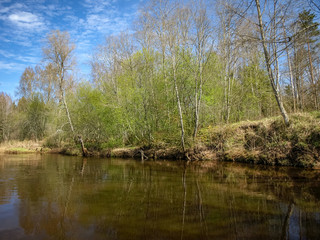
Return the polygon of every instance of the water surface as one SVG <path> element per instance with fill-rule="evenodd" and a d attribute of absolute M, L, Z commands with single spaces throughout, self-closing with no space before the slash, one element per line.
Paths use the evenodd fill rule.
<path fill-rule="evenodd" d="M 319 239 L 320 233 L 320 171 L 289 168 L 280 168 L 262 167 L 225 163 L 190 164 L 186 166 L 180 162 L 143 162 L 132 160 L 110 159 L 86 159 L 53 155 L 0 155 L 0 239 L 209 239 Z"/>

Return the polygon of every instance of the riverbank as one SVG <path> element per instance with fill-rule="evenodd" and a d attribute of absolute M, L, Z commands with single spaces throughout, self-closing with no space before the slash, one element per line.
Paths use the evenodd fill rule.
<path fill-rule="evenodd" d="M 138 158 L 143 160 L 158 159 L 186 159 L 196 161 L 206 160 L 213 161 L 230 161 L 254 164 L 259 164 L 275 166 L 291 166 L 307 168 L 320 168 L 320 112 L 314 112 L 312 113 L 297 113 L 290 116 L 291 120 L 289 128 L 285 125 L 281 117 L 268 118 L 256 121 L 247 121 L 206 128 L 201 130 L 193 146 L 188 149 L 185 154 L 181 151 L 179 147 L 168 147 L 160 146 L 107 149 L 97 152 L 91 152 L 94 156 L 107 157 L 130 158 Z M 62 154 L 74 155 L 81 154 L 80 149 L 62 149 Z"/>
<path fill-rule="evenodd" d="M 121 157 L 136 157 L 144 159 L 177 159 L 202 160 L 225 161 L 230 161 L 254 164 L 270 165 L 275 166 L 290 166 L 308 168 L 320 168 L 320 112 L 312 113 L 297 113 L 290 116 L 291 120 L 289 128 L 285 125 L 281 116 L 257 121 L 248 121 L 225 125 L 206 128 L 201 130 L 197 139 L 193 147 L 189 148 L 185 155 L 177 148 L 159 148 L 155 147 L 151 148 L 117 149 L 110 152 L 110 156 Z"/>
<path fill-rule="evenodd" d="M 257 164 L 301 167 L 312 168 L 320 168 L 320 162 L 319 158 L 320 154 L 320 112 L 312 113 L 299 113 L 290 115 L 290 126 L 286 127 L 281 117 L 270 118 L 257 121 L 249 121 L 204 129 L 201 131 L 198 143 L 206 149 L 216 153 L 218 160 L 242 162 Z"/>
<path fill-rule="evenodd" d="M 257 121 L 248 121 L 225 125 L 206 128 L 201 130 L 197 139 L 193 147 L 189 148 L 186 153 L 186 158 L 192 160 L 212 160 L 242 162 L 243 163 L 284 166 L 291 166 L 309 168 L 320 168 L 320 112 L 312 113 L 299 113 L 290 115 L 291 121 L 289 127 L 285 126 L 282 117 L 269 118 Z M 177 148 L 168 148 L 166 149 L 154 147 L 156 148 L 124 149 L 111 152 L 111 155 L 118 157 L 136 157 L 152 159 L 180 159 L 184 158 L 184 154 Z"/>
<path fill-rule="evenodd" d="M 132 158 L 137 158 L 142 160 L 173 159 L 185 159 L 195 161 L 207 160 L 212 161 L 230 161 L 254 164 L 285 166 L 291 166 L 309 168 L 320 168 L 320 112 L 312 113 L 297 113 L 290 116 L 291 120 L 289 128 L 285 125 L 281 117 L 269 118 L 257 121 L 248 121 L 206 128 L 201 130 L 193 146 L 188 148 L 185 154 L 178 147 L 166 146 L 130 147 L 110 149 L 104 149 L 97 151 L 89 150 L 91 156 L 103 157 Z M 44 148 L 40 142 L 23 141 L 25 142 L 13 142 L 0 145 L 0 152 L 11 153 L 58 153 L 68 155 L 81 155 L 80 149 L 72 145 L 63 147 L 58 149 L 52 149 Z"/>
<path fill-rule="evenodd" d="M 0 153 L 15 154 L 37 153 L 48 151 L 51 149 L 44 148 L 42 145 L 44 144 L 40 141 L 21 141 L 11 140 L 13 141 L 9 141 L 0 144 Z"/>

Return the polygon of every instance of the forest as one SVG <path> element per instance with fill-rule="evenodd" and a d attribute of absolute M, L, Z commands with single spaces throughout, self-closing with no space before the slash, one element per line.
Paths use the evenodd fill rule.
<path fill-rule="evenodd" d="M 43 59 L 38 65 L 27 67 L 21 76 L 15 102 L 6 92 L 0 92 L 0 142 L 15 140 L 25 140 L 42 141 L 43 145 L 50 148 L 69 146 L 82 146 L 83 152 L 120 147 L 143 146 L 177 146 L 183 151 L 193 146 L 201 136 L 201 132 L 210 128 L 249 120 L 253 121 L 280 115 L 285 126 L 290 126 L 292 114 L 318 111 L 320 106 L 320 33 L 319 26 L 320 4 L 313 0 L 212 0 L 208 1 L 200 0 L 177 1 L 173 0 L 152 0 L 141 8 L 131 30 L 115 35 L 106 36 L 105 41 L 97 46 L 90 59 L 91 75 L 87 80 L 79 76 L 75 52 L 76 46 L 68 32 L 53 30 L 46 36 L 42 47 Z"/>

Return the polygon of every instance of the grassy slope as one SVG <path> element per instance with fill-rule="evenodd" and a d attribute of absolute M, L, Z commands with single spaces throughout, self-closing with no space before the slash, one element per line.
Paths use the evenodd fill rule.
<path fill-rule="evenodd" d="M 38 152 L 43 148 L 41 147 L 42 143 L 41 142 L 27 141 L 7 141 L 9 142 L 1 143 L 0 146 L 0 153 L 10 153 L 14 154 L 25 153 L 33 153 Z"/>
<path fill-rule="evenodd" d="M 281 117 L 264 119 L 259 121 L 249 121 L 226 125 L 206 128 L 201 131 L 199 139 L 199 144 L 216 153 L 218 158 L 223 160 L 272 165 L 283 165 L 305 167 L 310 167 L 319 166 L 320 142 L 320 112 L 312 113 L 299 113 L 291 115 L 291 122 L 289 127 L 286 127 Z"/>

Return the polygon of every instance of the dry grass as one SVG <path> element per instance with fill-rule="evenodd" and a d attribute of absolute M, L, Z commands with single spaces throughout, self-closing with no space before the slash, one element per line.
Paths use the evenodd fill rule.
<path fill-rule="evenodd" d="M 0 152 L 5 153 L 32 153 L 40 151 L 42 148 L 42 142 L 29 141 L 25 140 L 26 141 L 19 141 L 14 140 L 10 141 L 4 142 L 0 144 Z"/>
<path fill-rule="evenodd" d="M 312 113 L 297 113 L 290 116 L 291 122 L 289 127 L 286 127 L 281 117 L 270 118 L 257 121 L 246 121 L 233 124 L 208 128 L 201 131 L 199 141 L 203 143 L 210 149 L 217 152 L 223 160 L 257 163 L 272 165 L 288 165 L 306 167 L 313 167 L 319 165 L 320 145 L 320 112 L 314 112 Z"/>

